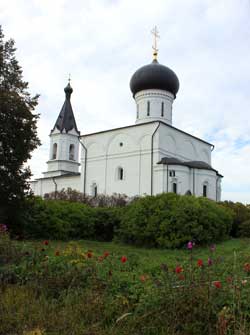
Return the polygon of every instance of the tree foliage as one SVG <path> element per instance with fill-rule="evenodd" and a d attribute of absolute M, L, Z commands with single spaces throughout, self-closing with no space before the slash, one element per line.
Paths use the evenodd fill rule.
<path fill-rule="evenodd" d="M 13 214 L 17 214 L 25 194 L 29 188 L 27 180 L 31 175 L 30 169 L 24 165 L 31 156 L 31 152 L 40 144 L 37 134 L 37 124 L 38 115 L 33 112 L 38 102 L 38 94 L 32 97 L 28 91 L 28 83 L 23 80 L 22 70 L 16 59 L 15 54 L 16 50 L 14 40 L 12 39 L 5 41 L 1 26 L 0 27 L 0 220 L 6 220 L 11 221 Z"/>

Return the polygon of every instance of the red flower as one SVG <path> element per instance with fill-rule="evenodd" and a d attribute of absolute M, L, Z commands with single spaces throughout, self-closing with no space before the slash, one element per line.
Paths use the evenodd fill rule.
<path fill-rule="evenodd" d="M 57 250 L 55 253 L 55 256 L 59 256 L 60 254 L 61 253 Z"/>
<path fill-rule="evenodd" d="M 183 272 L 183 268 L 180 266 L 178 266 L 175 268 L 175 272 L 178 274 L 181 274 L 179 273 Z"/>
<path fill-rule="evenodd" d="M 198 267 L 202 267 L 203 265 L 203 260 L 202 259 L 198 259 L 197 263 Z"/>
<path fill-rule="evenodd" d="M 245 263 L 244 266 L 244 271 L 248 273 L 250 272 L 250 263 Z"/>
<path fill-rule="evenodd" d="M 217 289 L 218 287 L 218 289 L 222 287 L 222 285 L 220 281 L 214 281 L 213 284 Z"/>
<path fill-rule="evenodd" d="M 46 241 L 43 241 L 43 244 L 47 246 L 49 244 L 48 240 L 44 240 Z"/>
<path fill-rule="evenodd" d="M 99 256 L 98 259 L 99 262 L 102 262 L 104 258 L 104 256 Z"/>
<path fill-rule="evenodd" d="M 105 258 L 109 256 L 111 254 L 107 251 L 105 251 L 103 255 L 104 257 Z"/>
<path fill-rule="evenodd" d="M 92 258 L 93 256 L 93 255 L 92 251 L 88 251 L 87 254 L 87 258 Z"/>
<path fill-rule="evenodd" d="M 182 274 L 181 273 L 178 277 L 179 280 L 185 280 L 185 276 Z"/>
<path fill-rule="evenodd" d="M 120 259 L 122 263 L 128 262 L 127 261 L 127 257 L 126 256 L 122 256 L 121 259 Z"/>

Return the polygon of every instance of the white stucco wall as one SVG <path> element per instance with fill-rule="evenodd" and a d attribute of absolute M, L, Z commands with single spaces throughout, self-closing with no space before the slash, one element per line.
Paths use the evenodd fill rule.
<path fill-rule="evenodd" d="M 168 126 L 160 126 L 158 134 L 159 138 L 159 160 L 163 157 L 175 157 L 181 160 L 191 160 L 202 161 L 207 163 L 211 165 L 211 145 L 187 134 L 176 129 L 176 128 Z"/>
<path fill-rule="evenodd" d="M 55 192 L 56 186 L 52 178 L 42 178 L 31 182 L 31 188 L 35 195 L 43 196 L 47 193 Z M 57 186 L 57 191 L 64 189 L 70 188 L 75 190 L 80 191 L 81 180 L 81 176 L 78 175 L 76 176 L 54 177 L 54 181 L 56 182 Z"/>
<path fill-rule="evenodd" d="M 174 95 L 171 93 L 163 90 L 155 89 L 150 89 L 146 90 L 143 90 L 137 93 L 134 98 L 135 100 L 137 113 L 136 118 L 136 124 L 154 121 L 162 121 L 169 124 L 172 124 L 172 107 L 174 99 Z M 148 105 L 149 102 L 149 107 Z"/>
<path fill-rule="evenodd" d="M 95 182 L 98 189 L 98 193 L 108 194 L 117 193 L 123 193 L 129 196 L 141 195 L 146 193 L 150 195 L 151 179 L 151 137 L 158 123 L 151 123 L 142 125 L 113 130 L 106 132 L 87 135 L 82 137 L 82 141 L 87 148 L 86 193 L 91 194 L 92 186 Z M 85 151 L 82 149 L 82 170 L 81 174 L 84 175 L 85 160 Z M 123 180 L 118 180 L 118 168 L 123 168 L 124 176 Z"/>
<path fill-rule="evenodd" d="M 158 194 L 164 192 L 171 192 L 173 182 L 177 182 L 177 193 L 184 194 L 189 190 L 196 196 L 202 196 L 203 192 L 203 184 L 206 183 L 207 187 L 207 196 L 214 200 L 220 200 L 220 180 L 215 171 L 198 169 L 194 169 L 184 166 L 169 166 L 169 169 L 175 170 L 175 178 L 168 176 L 167 165 L 157 164 L 163 157 L 174 157 L 184 161 L 192 160 L 201 161 L 211 164 L 211 145 L 162 122 L 150 122 L 152 123 L 139 124 L 132 126 L 81 136 L 81 176 L 59 176 L 61 167 L 58 160 L 53 163 L 58 165 L 58 173 L 56 179 L 58 192 L 60 189 L 69 187 L 93 196 L 95 186 L 97 189 L 97 193 L 110 195 L 114 193 L 124 194 L 131 196 L 150 194 L 152 186 L 152 194 Z M 35 194 L 40 195 L 55 191 L 55 185 L 51 177 L 37 180 L 32 186 Z M 153 157 L 153 181 L 151 186 L 151 157 Z M 123 168 L 123 180 L 118 179 L 118 170 Z M 151 156 L 152 135 L 154 134 L 153 147 L 153 156 Z M 87 149 L 87 162 L 85 166 L 85 146 Z M 55 176 L 54 172 L 49 172 L 49 176 Z M 67 168 L 69 169 L 71 163 L 67 161 Z M 86 173 L 86 181 L 83 180 Z M 68 140 L 71 141 L 70 136 Z"/>

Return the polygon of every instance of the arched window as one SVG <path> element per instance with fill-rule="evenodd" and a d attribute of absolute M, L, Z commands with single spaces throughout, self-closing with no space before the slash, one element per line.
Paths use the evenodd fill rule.
<path fill-rule="evenodd" d="M 174 182 L 172 185 L 172 191 L 173 193 L 177 193 L 177 183 Z"/>
<path fill-rule="evenodd" d="M 124 171 L 122 167 L 119 167 L 118 170 L 118 180 L 123 180 L 124 178 Z"/>
<path fill-rule="evenodd" d="M 203 184 L 203 197 L 207 197 L 207 191 L 208 185 L 207 184 Z"/>
<path fill-rule="evenodd" d="M 164 102 L 162 102 L 161 105 L 161 116 L 164 117 Z"/>
<path fill-rule="evenodd" d="M 53 147 L 52 159 L 56 159 L 57 155 L 57 143 L 55 143 L 54 142 Z"/>
<path fill-rule="evenodd" d="M 147 101 L 147 116 L 150 116 L 150 101 Z"/>
<path fill-rule="evenodd" d="M 72 144 L 70 144 L 69 149 L 69 160 L 75 160 L 74 155 L 75 157 L 75 146 Z"/>
<path fill-rule="evenodd" d="M 94 181 L 94 183 L 92 183 L 91 189 L 91 193 L 93 197 L 97 197 L 98 193 L 98 190 L 97 185 Z"/>

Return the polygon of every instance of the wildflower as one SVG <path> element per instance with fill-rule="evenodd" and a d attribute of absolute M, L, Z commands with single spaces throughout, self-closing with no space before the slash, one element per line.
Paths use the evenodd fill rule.
<path fill-rule="evenodd" d="M 198 267 L 202 267 L 203 265 L 203 260 L 202 259 L 198 259 L 197 263 Z"/>
<path fill-rule="evenodd" d="M 178 277 L 179 280 L 185 280 L 185 276 L 182 274 L 181 273 Z"/>
<path fill-rule="evenodd" d="M 93 256 L 93 254 L 91 250 L 89 250 L 86 255 L 87 255 L 87 258 L 92 258 Z"/>
<path fill-rule="evenodd" d="M 190 240 L 187 244 L 187 249 L 192 250 L 193 248 L 193 242 L 191 241 Z"/>
<path fill-rule="evenodd" d="M 247 283 L 247 280 L 245 279 L 246 280 L 242 280 L 242 284 L 244 287 Z"/>
<path fill-rule="evenodd" d="M 140 277 L 140 281 L 143 282 L 144 282 L 148 279 L 147 278 L 145 275 L 141 275 Z"/>
<path fill-rule="evenodd" d="M 178 275 L 179 274 L 182 272 L 183 272 L 183 268 L 180 266 L 176 266 L 175 271 Z"/>
<path fill-rule="evenodd" d="M 213 243 L 210 247 L 210 251 L 213 252 L 216 250 L 216 245 L 214 244 Z"/>
<path fill-rule="evenodd" d="M 122 256 L 121 259 L 120 259 L 122 263 L 128 262 L 127 261 L 127 257 L 126 256 Z"/>
<path fill-rule="evenodd" d="M 61 253 L 57 250 L 55 253 L 55 256 L 59 256 L 60 254 Z"/>
<path fill-rule="evenodd" d="M 102 262 L 105 257 L 103 256 L 99 256 L 98 259 L 99 262 Z"/>
<path fill-rule="evenodd" d="M 0 233 L 4 233 L 7 232 L 8 228 L 7 230 L 7 225 L 3 224 L 0 224 Z"/>
<path fill-rule="evenodd" d="M 222 287 L 222 285 L 220 281 L 214 281 L 213 284 L 217 289 L 218 287 L 218 289 Z"/>
<path fill-rule="evenodd" d="M 248 273 L 250 272 L 250 263 L 245 263 L 244 266 L 244 271 Z"/>
<path fill-rule="evenodd" d="M 48 246 L 49 243 L 48 240 L 44 240 L 46 241 L 43 241 L 43 244 L 46 246 Z"/>
<path fill-rule="evenodd" d="M 104 257 L 105 258 L 109 256 L 111 254 L 107 251 L 105 251 L 103 255 Z"/>
<path fill-rule="evenodd" d="M 211 266 L 213 263 L 212 259 L 209 257 L 208 260 L 208 266 Z"/>
<path fill-rule="evenodd" d="M 47 255 L 46 256 L 45 254 L 44 259 L 46 262 L 49 258 L 49 256 Z"/>
<path fill-rule="evenodd" d="M 232 283 L 233 280 L 232 277 L 230 277 L 230 276 L 226 278 L 227 283 L 230 283 L 228 284 Z"/>

